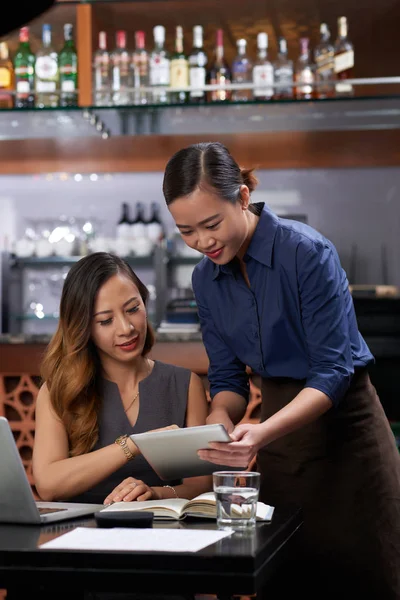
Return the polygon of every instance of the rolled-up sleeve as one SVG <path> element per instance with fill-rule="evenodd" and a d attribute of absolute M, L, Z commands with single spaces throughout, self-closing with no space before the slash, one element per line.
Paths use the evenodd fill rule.
<path fill-rule="evenodd" d="M 219 332 L 203 297 L 200 290 L 202 286 L 197 279 L 195 270 L 192 277 L 192 285 L 196 300 L 197 308 L 201 327 L 203 342 L 208 356 L 209 362 L 208 377 L 210 385 L 210 394 L 212 400 L 218 392 L 229 391 L 239 394 L 248 402 L 249 396 L 249 382 L 246 367 L 231 350 L 225 342 Z"/>
<path fill-rule="evenodd" d="M 305 386 L 320 390 L 330 398 L 334 406 L 338 404 L 345 394 L 350 384 L 354 371 L 345 299 L 342 282 L 342 270 L 336 254 L 329 245 L 309 240 L 303 241 L 299 244 L 297 251 L 297 268 L 302 318 L 310 366 Z"/>

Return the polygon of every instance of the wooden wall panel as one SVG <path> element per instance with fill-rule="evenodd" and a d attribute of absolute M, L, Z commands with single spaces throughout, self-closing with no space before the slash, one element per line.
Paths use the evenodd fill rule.
<path fill-rule="evenodd" d="M 163 171 L 168 160 L 174 152 L 187 145 L 201 141 L 219 141 L 226 144 L 241 165 L 267 169 L 302 168 L 332 168 L 394 166 L 400 166 L 400 130 L 385 130 L 379 131 L 279 132 L 275 133 L 210 135 L 202 136 L 155 136 L 113 137 L 106 140 L 91 138 L 18 140 L 8 140 L 0 142 L 0 174 L 28 174 L 54 172 L 86 173 Z"/>

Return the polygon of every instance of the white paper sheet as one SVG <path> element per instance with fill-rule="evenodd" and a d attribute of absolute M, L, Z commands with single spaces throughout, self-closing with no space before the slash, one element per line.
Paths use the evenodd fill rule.
<path fill-rule="evenodd" d="M 77 527 L 77 528 L 41 545 L 40 548 L 51 549 L 131 551 L 192 552 L 196 552 L 230 535 L 230 531 L 196 530 L 155 529 L 133 528 L 95 528 Z"/>

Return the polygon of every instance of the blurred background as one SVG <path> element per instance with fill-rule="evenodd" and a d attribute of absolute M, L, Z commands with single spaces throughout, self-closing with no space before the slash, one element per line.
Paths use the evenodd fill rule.
<path fill-rule="evenodd" d="M 254 0 L 249 6 L 238 0 L 78 1 L 65 0 L 20 29 L 0 38 L 0 325 L 0 353 L 5 372 L 25 372 L 37 376 L 37 361 L 27 358 L 34 345 L 36 358 L 57 326 L 59 301 L 63 282 L 71 265 L 89 252 L 107 250 L 125 257 L 150 290 L 149 316 L 157 331 L 157 348 L 178 364 L 192 352 L 189 366 L 205 376 L 206 366 L 191 282 L 192 269 L 201 257 L 186 247 L 178 235 L 162 197 L 163 169 L 175 150 L 197 141 L 223 141 L 242 166 L 256 167 L 259 184 L 252 201 L 267 203 L 278 215 L 303 221 L 320 231 L 336 245 L 353 294 L 359 326 L 377 360 L 371 375 L 395 431 L 400 417 L 396 377 L 400 354 L 399 288 L 400 284 L 400 60 L 398 29 L 400 5 L 397 1 L 317 0 Z"/>

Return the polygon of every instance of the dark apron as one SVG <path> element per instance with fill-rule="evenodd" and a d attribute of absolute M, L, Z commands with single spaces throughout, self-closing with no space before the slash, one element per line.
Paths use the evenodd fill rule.
<path fill-rule="evenodd" d="M 315 422 L 270 444 L 257 454 L 257 467 L 261 473 L 260 499 L 271 505 L 294 504 L 302 507 L 304 518 L 293 563 L 286 565 L 277 584 L 279 598 L 294 598 L 303 588 L 307 598 L 335 598 L 339 600 L 400 600 L 400 458 L 391 429 L 367 370 L 362 369 L 355 374 L 348 392 L 337 408 L 330 410 Z M 265 420 L 290 402 L 304 386 L 305 382 L 288 379 L 262 379 L 262 396 L 261 421 Z"/>

